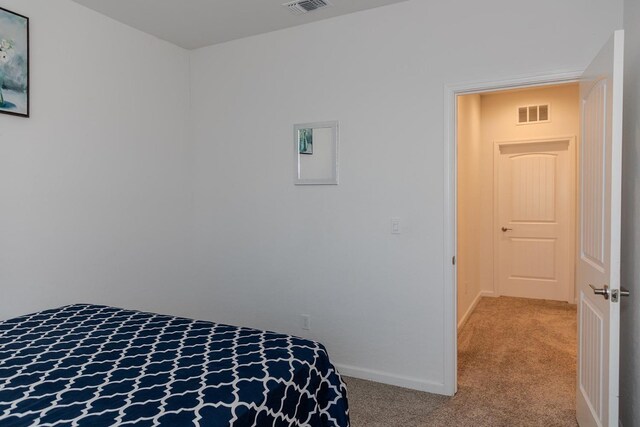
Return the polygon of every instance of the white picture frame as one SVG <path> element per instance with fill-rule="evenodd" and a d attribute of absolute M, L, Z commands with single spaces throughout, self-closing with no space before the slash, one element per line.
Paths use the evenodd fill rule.
<path fill-rule="evenodd" d="M 294 185 L 338 185 L 338 158 L 339 136 L 339 121 L 327 121 L 325 122 L 303 123 L 294 125 Z"/>

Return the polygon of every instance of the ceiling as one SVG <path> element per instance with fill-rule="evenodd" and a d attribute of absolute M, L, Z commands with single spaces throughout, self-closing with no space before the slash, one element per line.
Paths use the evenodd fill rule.
<path fill-rule="evenodd" d="M 406 0 L 330 0 L 331 6 L 299 16 L 294 15 L 281 5 L 289 0 L 107 0 L 73 0 L 77 3 L 81 4 L 121 22 L 187 49 L 193 49 L 249 36 L 259 34 L 377 7 L 401 2 Z"/>

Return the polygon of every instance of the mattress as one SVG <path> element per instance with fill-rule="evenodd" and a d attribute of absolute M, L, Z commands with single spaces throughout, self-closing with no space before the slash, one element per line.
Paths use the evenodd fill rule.
<path fill-rule="evenodd" d="M 326 349 L 320 343 L 287 335 L 182 318 L 97 305 L 78 304 L 36 313 L 0 322 L 0 426 L 109 426 L 113 425 L 158 426 L 280 426 L 347 427 L 349 423 L 346 387 L 329 359 Z"/>

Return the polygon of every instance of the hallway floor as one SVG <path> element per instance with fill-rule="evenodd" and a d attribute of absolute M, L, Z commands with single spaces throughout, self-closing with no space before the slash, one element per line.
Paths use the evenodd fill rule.
<path fill-rule="evenodd" d="M 577 345 L 576 306 L 560 302 L 501 297 L 482 299 L 459 334 L 459 365 L 458 392 L 454 399 L 346 377 L 348 388 L 352 427 L 492 426 L 578 426 L 575 417 L 576 352 Z"/>

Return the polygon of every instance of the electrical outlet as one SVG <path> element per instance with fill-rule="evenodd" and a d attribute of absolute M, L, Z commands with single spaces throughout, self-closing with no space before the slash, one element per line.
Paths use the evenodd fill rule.
<path fill-rule="evenodd" d="M 400 218 L 394 217 L 395 218 L 391 218 L 391 233 L 394 234 L 401 234 L 401 222 Z"/>
<path fill-rule="evenodd" d="M 301 315 L 301 326 L 303 330 L 309 331 L 311 328 L 311 320 L 309 315 Z"/>

